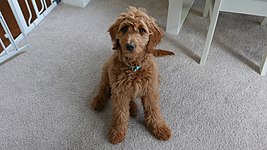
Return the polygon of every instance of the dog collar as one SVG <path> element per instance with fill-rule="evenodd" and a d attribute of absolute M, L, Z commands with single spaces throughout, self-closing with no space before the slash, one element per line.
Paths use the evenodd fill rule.
<path fill-rule="evenodd" d="M 138 71 L 141 67 L 141 65 L 139 66 L 134 66 L 126 65 L 134 72 Z"/>

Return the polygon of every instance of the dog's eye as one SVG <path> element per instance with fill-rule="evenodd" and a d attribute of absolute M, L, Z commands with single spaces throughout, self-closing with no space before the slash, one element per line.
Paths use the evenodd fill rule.
<path fill-rule="evenodd" d="M 142 33 L 146 32 L 146 30 L 142 28 L 138 30 L 140 31 L 138 32 Z"/>
<path fill-rule="evenodd" d="M 121 32 L 124 33 L 126 33 L 128 31 L 128 27 L 126 26 L 122 28 L 121 27 Z"/>

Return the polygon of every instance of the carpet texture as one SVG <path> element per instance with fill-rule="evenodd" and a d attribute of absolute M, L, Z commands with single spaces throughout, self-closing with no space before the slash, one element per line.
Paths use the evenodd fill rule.
<path fill-rule="evenodd" d="M 129 127 L 126 138 L 121 144 L 115 145 L 110 144 L 107 137 L 108 131 L 111 126 L 111 103 L 101 112 L 95 112 L 87 108 L 86 104 L 95 93 L 100 77 L 101 66 L 105 60 L 112 52 L 112 45 L 107 30 L 118 14 L 125 11 L 129 5 L 146 8 L 150 15 L 154 16 L 160 26 L 165 30 L 168 5 L 168 0 L 151 0 L 147 1 L 137 0 L 92 0 L 86 8 L 82 8 L 61 4 L 46 17 L 28 36 L 30 46 L 17 56 L 0 65 L 0 150 L 33 150 L 41 149 L 46 150 L 81 149 L 94 150 L 123 149 L 128 150 L 133 149 L 174 150 L 181 149 L 188 150 L 192 149 L 199 150 L 267 150 L 267 76 L 261 76 L 258 72 L 262 54 L 267 42 L 267 26 L 260 26 L 261 17 L 227 13 L 221 13 L 218 22 L 215 34 L 206 65 L 202 67 L 198 64 L 203 49 L 209 23 L 208 19 L 201 17 L 204 7 L 204 0 L 197 0 L 178 35 L 172 35 L 167 33 L 158 48 L 173 50 L 177 55 L 157 59 L 161 80 L 160 90 L 162 114 L 172 129 L 172 138 L 166 142 L 156 140 L 145 127 L 141 103 L 137 98 L 139 110 L 137 118 L 130 120 Z"/>

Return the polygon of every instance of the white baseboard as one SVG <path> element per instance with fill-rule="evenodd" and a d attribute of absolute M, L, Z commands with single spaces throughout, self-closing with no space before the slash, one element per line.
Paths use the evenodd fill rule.
<path fill-rule="evenodd" d="M 62 2 L 70 5 L 81 7 L 86 7 L 87 5 L 90 1 L 91 0 L 62 0 Z"/>

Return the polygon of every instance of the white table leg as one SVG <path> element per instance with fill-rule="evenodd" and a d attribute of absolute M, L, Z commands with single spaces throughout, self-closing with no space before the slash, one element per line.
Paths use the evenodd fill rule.
<path fill-rule="evenodd" d="M 266 46 L 265 50 L 262 61 L 260 68 L 260 74 L 264 76 L 265 74 L 266 76 L 267 70 L 267 48 Z"/>
<path fill-rule="evenodd" d="M 204 50 L 203 50 L 200 62 L 201 67 L 202 66 L 204 66 L 205 62 L 206 62 L 209 50 L 211 44 L 215 29 L 219 13 L 220 8 L 221 0 L 216 0 L 213 8 L 212 15 L 212 19 L 211 19 L 209 28 L 205 43 Z"/>
<path fill-rule="evenodd" d="M 207 17 L 209 12 L 209 6 L 210 0 L 206 0 L 205 3 L 204 12 L 203 13 L 203 17 Z"/>
<path fill-rule="evenodd" d="M 168 13 L 167 22 L 166 31 L 173 34 L 178 34 L 182 26 L 184 21 L 188 14 L 191 7 L 192 7 L 194 0 L 169 0 Z"/>
<path fill-rule="evenodd" d="M 181 23 L 181 18 L 182 8 L 183 0 L 169 0 L 168 12 L 167 23 L 166 31 L 170 33 L 177 34 L 178 34 Z"/>
<path fill-rule="evenodd" d="M 261 25 L 266 25 L 267 23 L 267 17 L 265 17 L 261 23 Z"/>

